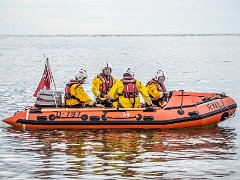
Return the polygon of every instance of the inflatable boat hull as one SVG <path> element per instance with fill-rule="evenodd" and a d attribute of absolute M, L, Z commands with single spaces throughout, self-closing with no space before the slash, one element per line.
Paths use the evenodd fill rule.
<path fill-rule="evenodd" d="M 237 106 L 236 102 L 231 98 L 221 94 L 201 93 L 177 91 L 173 91 L 168 103 L 163 109 L 158 107 L 148 108 L 122 108 L 118 109 L 108 108 L 64 108 L 32 107 L 17 113 L 13 116 L 2 120 L 6 123 L 18 128 L 25 130 L 50 129 L 105 129 L 128 128 L 153 128 L 164 129 L 179 128 L 214 125 L 232 116 L 236 110 Z"/>

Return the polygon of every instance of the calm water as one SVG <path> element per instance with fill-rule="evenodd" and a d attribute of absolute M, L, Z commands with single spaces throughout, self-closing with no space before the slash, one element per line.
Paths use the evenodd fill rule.
<path fill-rule="evenodd" d="M 46 179 L 74 178 L 93 179 L 136 179 L 155 178 L 170 179 L 174 178 L 181 179 L 234 179 L 240 179 L 240 137 L 239 112 L 238 110 L 235 117 L 212 127 L 161 131 L 156 129 L 150 130 L 90 130 L 68 131 L 20 131 L 0 122 L 0 179 Z M 187 91 L 223 92 L 232 97 L 240 104 L 240 87 L 239 83 L 240 75 L 240 36 L 235 35 L 227 36 L 0 36 L 0 119 L 10 116 L 19 110 L 33 104 L 35 100 L 32 95 L 35 90 L 43 72 L 44 62 L 42 53 L 48 55 L 57 87 L 62 92 L 65 85 L 78 69 L 85 68 L 88 72 L 90 77 L 85 87 L 86 91 L 93 97 L 90 88 L 91 80 L 101 69 L 102 64 L 107 61 L 113 65 L 113 74 L 120 79 L 125 68 L 130 66 L 134 69 L 136 78 L 144 84 L 151 78 L 158 69 L 163 69 L 167 74 L 168 78 L 166 85 L 169 90 L 178 89 L 183 89 Z"/>

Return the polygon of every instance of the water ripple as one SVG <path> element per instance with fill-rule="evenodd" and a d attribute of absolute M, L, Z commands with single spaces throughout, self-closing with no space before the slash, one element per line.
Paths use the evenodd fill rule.
<path fill-rule="evenodd" d="M 234 151 L 234 142 L 236 135 L 234 129 L 226 129 L 218 127 L 211 127 L 207 128 L 196 128 L 181 130 L 162 131 L 156 130 L 96 130 L 92 131 L 88 130 L 74 131 L 50 131 L 22 132 L 10 128 L 1 130 L 5 136 L 4 140 L 0 144 L 2 148 L 0 157 L 2 166 L 0 170 L 3 172 L 3 177 L 11 177 L 18 176 L 19 172 L 25 172 L 22 176 L 26 178 L 31 177 L 49 178 L 76 177 L 87 178 L 91 176 L 94 178 L 103 178 L 107 177 L 116 178 L 124 177 L 128 178 L 132 177 L 137 178 L 155 178 L 160 176 L 165 178 L 176 177 L 202 177 L 202 178 L 231 176 L 232 172 L 221 166 L 217 166 L 218 161 L 223 161 L 227 164 L 233 160 L 236 154 Z M 191 169 L 195 169 L 194 172 L 189 173 Z M 198 171 L 196 167 L 201 167 Z M 30 169 L 26 173 L 25 169 Z M 210 165 L 214 162 L 215 166 Z"/>
<path fill-rule="evenodd" d="M 239 169 L 240 163 L 240 144 L 239 112 L 237 111 L 235 119 L 223 122 L 218 126 L 202 128 L 187 128 L 179 130 L 162 131 L 157 129 L 147 130 L 90 130 L 68 131 L 35 131 L 23 132 L 10 127 L 0 121 L 0 179 L 61 179 L 65 178 L 94 179 L 217 179 L 239 179 L 240 173 Z M 42 54 L 48 54 L 58 90 L 63 92 L 65 85 L 79 68 L 86 68 L 90 77 L 84 87 L 87 93 L 93 98 L 91 90 L 91 81 L 101 70 L 103 62 L 108 61 L 113 65 L 113 74 L 120 80 L 125 68 L 130 66 L 135 72 L 135 77 L 145 84 L 152 78 L 157 70 L 162 69 L 167 73 L 166 87 L 170 90 L 177 89 L 184 89 L 188 91 L 224 92 L 235 99 L 239 105 L 240 99 L 240 87 L 237 83 L 239 79 L 240 36 L 192 36 L 188 35 L 174 36 L 119 36 L 112 35 L 108 36 L 0 36 L 0 87 L 0 119 L 10 116 L 17 111 L 21 111 L 27 106 L 33 105 L 35 100 L 32 96 L 42 74 L 44 63 Z"/>

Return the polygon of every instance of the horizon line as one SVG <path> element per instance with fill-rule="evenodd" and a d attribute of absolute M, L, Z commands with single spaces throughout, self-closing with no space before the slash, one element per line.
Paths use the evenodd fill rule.
<path fill-rule="evenodd" d="M 171 34 L 150 34 L 146 33 L 148 34 L 0 34 L 0 36 L 235 36 L 240 36 L 240 33 L 183 33 L 175 34 L 177 33 Z"/>

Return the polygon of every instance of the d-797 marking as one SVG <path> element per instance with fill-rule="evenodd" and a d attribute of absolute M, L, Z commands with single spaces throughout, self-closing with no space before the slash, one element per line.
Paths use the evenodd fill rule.
<path fill-rule="evenodd" d="M 82 117 L 80 116 L 81 112 L 57 112 L 56 115 L 57 118 L 64 117 L 69 118 L 73 117 L 71 118 Z"/>

